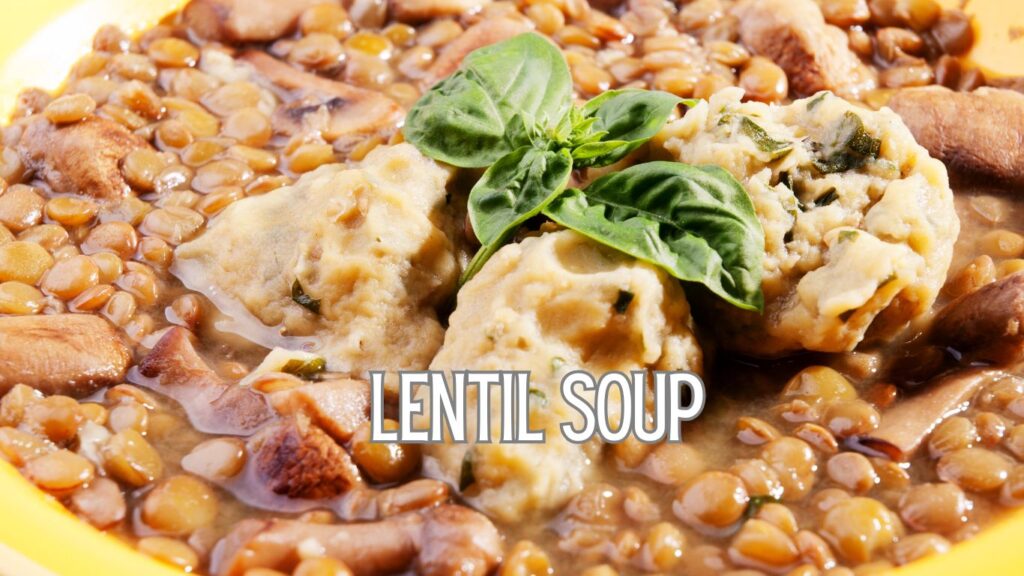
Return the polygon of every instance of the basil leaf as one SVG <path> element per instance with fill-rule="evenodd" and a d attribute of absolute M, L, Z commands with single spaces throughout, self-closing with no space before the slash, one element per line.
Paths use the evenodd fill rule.
<path fill-rule="evenodd" d="M 561 121 L 571 107 L 572 82 L 564 57 L 549 41 L 534 33 L 527 33 L 474 51 L 466 56 L 459 70 L 436 85 L 420 98 L 409 112 L 403 130 L 405 138 L 427 156 L 460 167 L 486 167 L 517 148 L 529 144 L 533 125 L 540 125 L 546 131 Z"/>
<path fill-rule="evenodd" d="M 298 279 L 295 279 L 292 286 L 292 292 L 291 296 L 293 301 L 313 313 L 318 315 L 320 314 L 321 302 L 319 299 L 314 299 L 306 294 Z"/>
<path fill-rule="evenodd" d="M 568 182 L 572 168 L 572 158 L 567 150 L 543 150 L 532 147 L 523 147 L 500 159 L 486 171 L 470 192 L 468 203 L 469 214 L 474 231 L 482 246 L 464 272 L 461 282 L 468 281 L 526 220 L 538 214 L 554 198 L 563 191 Z"/>
<path fill-rule="evenodd" d="M 819 154 L 814 161 L 815 167 L 824 174 L 843 172 L 861 167 L 870 159 L 877 158 L 880 152 L 881 141 L 868 133 L 861 118 L 854 112 L 848 111 L 832 127 L 830 131 L 828 141 L 822 143 L 812 142 L 811 146 Z"/>
<path fill-rule="evenodd" d="M 291 359 L 279 371 L 305 378 L 308 378 L 326 370 L 326 360 L 320 356 L 309 360 Z"/>
<path fill-rule="evenodd" d="M 700 283 L 730 303 L 742 309 L 763 311 L 761 283 L 764 252 L 764 234 L 746 191 L 728 172 L 715 166 L 694 166 L 673 162 L 650 162 L 599 178 L 583 191 L 572 188 L 547 206 L 543 213 L 554 221 L 611 247 L 661 267 L 680 280 Z"/>
<path fill-rule="evenodd" d="M 741 129 L 742 133 L 752 140 L 759 149 L 769 154 L 771 160 L 773 161 L 788 155 L 793 149 L 793 143 L 791 142 L 776 140 L 770 136 L 767 131 L 748 117 L 744 116 L 741 121 Z"/>
<path fill-rule="evenodd" d="M 591 128 L 591 132 L 606 132 L 600 142 L 615 145 L 602 148 L 574 143 L 573 158 L 577 168 L 591 166 L 605 166 L 618 161 L 650 139 L 662 128 L 677 105 L 681 103 L 692 105 L 697 101 L 682 99 L 666 92 L 629 89 L 607 91 L 586 103 L 581 111 L 584 118 L 596 120 Z"/>

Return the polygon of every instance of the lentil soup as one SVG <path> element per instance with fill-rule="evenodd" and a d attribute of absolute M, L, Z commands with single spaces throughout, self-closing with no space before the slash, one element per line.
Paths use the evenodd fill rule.
<path fill-rule="evenodd" d="M 1024 274 L 1024 210 L 1013 192 L 1024 183 L 1024 82 L 987 76 L 964 58 L 976 39 L 967 14 L 929 0 L 627 0 L 350 0 L 195 0 L 136 37 L 103 27 L 57 93 L 26 89 L 0 135 L 0 457 L 84 521 L 185 572 L 234 576 L 341 574 L 516 575 L 718 574 L 859 575 L 877 573 L 952 549 L 1024 502 Z M 616 96 L 647 98 L 644 120 L 658 120 L 643 136 L 609 143 L 602 163 L 579 152 L 580 141 L 552 136 L 545 153 L 569 157 L 549 203 L 511 219 L 490 218 L 478 196 L 511 149 L 474 164 L 490 140 L 468 151 L 424 129 L 431 99 L 447 97 L 477 61 L 515 42 L 536 52 L 557 51 L 546 94 L 557 92 L 562 59 L 568 74 L 559 115 L 588 114 Z M 531 369 L 541 401 L 529 417 L 550 436 L 542 446 L 371 443 L 369 370 Z M 754 236 L 755 266 L 720 257 L 721 277 L 692 277 L 573 218 L 568 195 L 603 202 L 642 170 L 667 179 L 709 178 L 742 194 L 721 204 Z M 593 371 L 691 370 L 707 384 L 707 406 L 676 443 L 569 444 L 549 432 L 567 417 L 557 398 L 557 377 L 577 367 Z M 387 395 L 385 429 L 397 428 L 397 395 Z M 705 231 L 709 252 L 722 247 Z"/>

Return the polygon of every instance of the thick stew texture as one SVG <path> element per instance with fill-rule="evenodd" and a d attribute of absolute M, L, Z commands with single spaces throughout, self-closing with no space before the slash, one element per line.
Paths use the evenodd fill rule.
<path fill-rule="evenodd" d="M 138 36 L 103 27 L 57 93 L 26 89 L 0 137 L 0 457 L 90 525 L 182 570 L 220 576 L 634 574 L 843 576 L 873 574 L 954 548 L 1024 501 L 1024 208 L 1016 194 L 1024 182 L 1024 100 L 1018 79 L 988 77 L 964 58 L 975 39 L 969 16 L 927 0 L 195 0 Z M 550 431 L 544 445 L 371 443 L 369 371 L 530 369 L 533 425 Z M 569 443 L 556 430 L 573 417 L 558 394 L 559 378 L 572 371 L 690 370 L 708 386 L 705 413 L 683 427 L 683 443 Z M 520 72 L 500 102 L 537 113 L 506 131 L 468 141 L 454 117 L 487 108 L 465 92 L 515 68 Z M 710 196 L 652 201 L 650 182 L 702 187 Z M 398 426 L 395 391 L 389 379 L 385 429 Z M 648 226 L 650 245 L 634 241 L 627 220 Z M 552 192 L 526 210 L 519 190 Z M 627 117 L 643 125 L 629 134 L 614 123 Z M 601 115 L 623 101 L 618 121 Z"/>

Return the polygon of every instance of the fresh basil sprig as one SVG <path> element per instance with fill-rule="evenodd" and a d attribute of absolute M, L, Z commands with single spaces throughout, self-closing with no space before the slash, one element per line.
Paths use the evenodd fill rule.
<path fill-rule="evenodd" d="M 644 164 L 599 179 L 584 190 L 566 190 L 573 169 L 607 166 L 620 160 L 655 136 L 678 105 L 695 106 L 696 100 L 685 100 L 664 92 L 640 90 L 609 90 L 578 108 L 572 105 L 572 81 L 565 60 L 557 48 L 540 35 L 529 33 L 469 53 L 458 71 L 429 90 L 410 110 L 403 129 L 405 138 L 427 156 L 463 168 L 487 168 L 469 194 L 468 213 L 481 247 L 461 276 L 460 285 L 473 276 L 525 221 L 542 213 L 557 222 L 626 253 L 655 264 L 682 280 L 700 282 L 737 307 L 760 310 L 763 306 L 760 282 L 764 245 L 763 232 L 743 187 L 724 170 L 664 162 Z"/>
<path fill-rule="evenodd" d="M 567 64 L 558 49 L 541 35 L 529 33 L 473 51 L 465 58 L 459 70 L 427 92 L 410 110 L 403 130 L 405 138 L 427 156 L 463 168 L 489 167 L 469 195 L 469 214 L 476 235 L 483 246 L 462 276 L 462 283 L 472 277 L 498 248 L 509 240 L 520 225 L 537 214 L 566 188 L 572 169 L 613 164 L 644 143 L 658 131 L 682 99 L 667 93 L 638 90 L 609 91 L 578 109 L 572 105 L 572 82 Z"/>

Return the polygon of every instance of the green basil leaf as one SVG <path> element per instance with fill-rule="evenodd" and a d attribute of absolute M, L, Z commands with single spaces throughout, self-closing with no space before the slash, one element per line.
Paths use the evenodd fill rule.
<path fill-rule="evenodd" d="M 305 378 L 308 378 L 326 370 L 326 360 L 320 356 L 309 360 L 295 359 L 289 360 L 279 371 Z"/>
<path fill-rule="evenodd" d="M 555 127 L 571 109 L 572 83 L 567 64 L 559 50 L 549 41 L 534 33 L 527 33 L 474 51 L 466 56 L 459 70 L 436 85 L 420 98 L 409 112 L 403 129 L 405 138 L 427 156 L 456 166 L 475 168 L 488 166 L 517 148 L 529 144 L 529 131 L 522 127 L 540 125 L 546 131 Z"/>
<path fill-rule="evenodd" d="M 652 137 L 662 128 L 676 106 L 681 103 L 692 105 L 695 101 L 684 100 L 666 92 L 629 89 L 608 91 L 587 102 L 581 110 L 583 117 L 596 119 L 590 130 L 594 132 L 607 132 L 601 139 L 602 142 L 615 142 L 619 144 L 596 156 L 591 149 L 586 149 L 578 154 L 574 149 L 573 157 L 577 168 L 589 166 L 606 166 L 619 160 L 640 146 Z M 577 146 L 583 142 L 573 142 Z"/>
<path fill-rule="evenodd" d="M 469 214 L 474 231 L 482 246 L 463 274 L 462 283 L 472 277 L 483 265 L 490 256 L 500 248 L 525 221 L 538 214 L 548 203 L 566 188 L 572 169 L 572 159 L 568 150 L 544 150 L 531 147 L 523 147 L 500 159 L 486 171 L 470 192 L 468 203 Z"/>
<path fill-rule="evenodd" d="M 313 313 L 318 315 L 320 314 L 321 302 L 319 299 L 315 299 L 306 294 L 298 279 L 295 279 L 292 286 L 292 292 L 291 296 L 293 301 Z"/>
<path fill-rule="evenodd" d="M 877 158 L 880 152 L 881 141 L 868 133 L 861 118 L 854 112 L 848 110 L 830 129 L 826 142 L 812 142 L 811 146 L 817 153 L 817 157 L 814 161 L 815 167 L 824 174 L 843 172 L 861 167 L 870 159 Z"/>
<path fill-rule="evenodd" d="M 769 154 L 772 161 L 779 159 L 789 154 L 793 149 L 793 143 L 791 142 L 776 140 L 770 136 L 767 131 L 748 117 L 744 116 L 741 120 L 741 129 L 742 133 L 752 140 L 759 149 Z"/>
<path fill-rule="evenodd" d="M 610 141 L 601 141 L 585 143 L 573 149 L 571 153 L 575 166 L 578 167 L 593 165 L 605 158 L 615 155 L 617 151 L 628 146 L 632 143 L 622 140 L 612 140 Z"/>
<path fill-rule="evenodd" d="M 737 307 L 750 310 L 764 310 L 761 282 L 764 253 L 764 234 L 750 200 L 742 185 L 723 169 L 713 166 L 694 166 L 673 162 L 649 162 L 598 178 L 585 191 L 571 189 L 549 204 L 543 213 L 565 227 L 575 230 L 597 241 L 660 267 L 681 280 L 702 283 L 714 293 Z"/>

